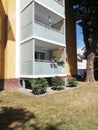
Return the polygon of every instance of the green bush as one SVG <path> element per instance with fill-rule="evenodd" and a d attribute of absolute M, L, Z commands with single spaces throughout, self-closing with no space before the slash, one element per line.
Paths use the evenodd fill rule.
<path fill-rule="evenodd" d="M 32 92 L 36 95 L 42 94 L 45 93 L 48 86 L 48 83 L 46 79 L 44 78 L 38 78 L 36 79 L 30 79 L 29 81 L 31 85 L 32 89 Z"/>
<path fill-rule="evenodd" d="M 56 90 L 60 90 L 64 89 L 64 81 L 59 77 L 53 77 L 52 80 L 52 89 Z"/>
<path fill-rule="evenodd" d="M 52 89 L 55 90 L 63 90 L 64 89 L 64 85 L 59 85 L 61 86 L 52 86 Z"/>
<path fill-rule="evenodd" d="M 73 78 L 69 78 L 67 81 L 68 86 L 71 86 L 76 87 L 78 83 L 77 79 L 72 77 Z"/>

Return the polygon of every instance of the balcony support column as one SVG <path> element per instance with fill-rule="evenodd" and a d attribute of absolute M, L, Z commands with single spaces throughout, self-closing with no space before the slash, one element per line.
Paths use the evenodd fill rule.
<path fill-rule="evenodd" d="M 33 60 L 32 58 L 33 66 L 33 72 L 32 72 L 34 76 L 35 74 L 35 39 L 33 39 Z"/>

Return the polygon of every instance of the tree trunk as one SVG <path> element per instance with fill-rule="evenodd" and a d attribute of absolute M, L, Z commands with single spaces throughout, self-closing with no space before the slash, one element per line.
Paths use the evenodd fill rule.
<path fill-rule="evenodd" d="M 94 82 L 95 81 L 94 72 L 94 64 L 95 54 L 96 53 L 92 52 L 88 54 L 87 57 L 87 64 L 86 77 L 86 82 Z"/>

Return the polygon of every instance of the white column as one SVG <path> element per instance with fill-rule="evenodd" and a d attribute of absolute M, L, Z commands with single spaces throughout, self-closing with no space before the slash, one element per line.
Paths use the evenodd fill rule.
<path fill-rule="evenodd" d="M 16 0 L 16 78 L 19 78 L 20 72 L 20 21 L 19 23 L 20 19 L 20 0 Z"/>
<path fill-rule="evenodd" d="M 33 66 L 33 75 L 35 75 L 35 39 L 33 39 L 33 60 L 32 58 Z M 34 36 L 34 32 L 35 20 L 35 2 L 33 1 L 32 5 L 33 3 L 32 7 L 33 5 L 33 15 L 32 19 L 33 23 L 32 21 L 33 25 L 33 34 Z"/>
<path fill-rule="evenodd" d="M 33 66 L 33 75 L 35 75 L 35 39 L 33 39 L 33 53 L 32 51 L 33 55 L 33 60 L 32 58 Z"/>
<path fill-rule="evenodd" d="M 66 72 L 66 46 L 64 49 L 64 56 L 65 68 L 65 74 Z"/>

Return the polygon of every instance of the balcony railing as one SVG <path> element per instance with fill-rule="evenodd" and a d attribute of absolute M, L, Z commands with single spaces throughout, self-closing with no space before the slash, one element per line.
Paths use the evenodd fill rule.
<path fill-rule="evenodd" d="M 64 7 L 61 3 L 56 1 L 57 0 L 51 0 L 51 3 L 50 0 L 37 0 L 40 2 L 53 10 L 58 13 L 64 16 L 65 16 L 64 13 Z"/>
<path fill-rule="evenodd" d="M 65 45 L 65 42 L 64 33 L 61 32 L 56 30 L 56 29 L 51 28 L 42 24 L 35 22 L 34 29 L 34 35 L 39 37 L 44 38 L 48 40 L 52 40 L 51 41 L 60 43 L 61 45 Z"/>
<path fill-rule="evenodd" d="M 24 61 L 20 63 L 20 75 L 33 75 L 33 63 L 30 59 L 30 61 Z"/>
<path fill-rule="evenodd" d="M 53 63 L 50 61 L 35 61 L 35 74 L 38 75 L 44 75 L 44 74 L 48 75 L 61 74 L 65 74 L 65 65 L 58 65 L 57 63 Z"/>

